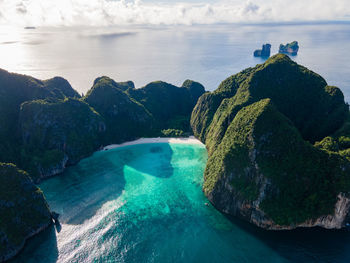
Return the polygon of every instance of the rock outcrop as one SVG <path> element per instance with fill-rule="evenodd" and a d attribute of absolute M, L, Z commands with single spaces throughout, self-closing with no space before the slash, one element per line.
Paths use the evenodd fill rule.
<path fill-rule="evenodd" d="M 271 47 L 271 45 L 269 44 L 264 44 L 262 47 L 262 49 L 256 50 L 254 52 L 254 56 L 257 57 L 262 57 L 266 58 L 270 57 Z"/>
<path fill-rule="evenodd" d="M 294 41 L 290 43 L 285 44 L 287 45 L 280 44 L 279 49 L 279 53 L 287 54 L 290 55 L 294 56 L 297 55 L 299 48 L 298 42 L 296 41 Z"/>
<path fill-rule="evenodd" d="M 134 88 L 133 82 L 118 83 L 107 77 L 102 77 L 95 80 L 93 87 L 89 91 L 84 98 L 84 101 L 94 108 L 103 118 L 106 124 L 106 131 L 102 138 L 102 143 L 105 145 L 115 143 L 120 143 L 124 141 L 131 140 L 139 137 L 151 135 L 155 125 L 153 116 L 143 105 L 128 95 L 125 90 Z"/>
<path fill-rule="evenodd" d="M 327 85 L 323 78 L 290 60 L 286 55 L 279 54 L 272 57 L 263 64 L 245 70 L 223 81 L 216 91 L 204 94 L 199 100 L 192 114 L 191 123 L 195 135 L 206 144 L 209 156 L 205 172 L 204 192 L 213 205 L 221 211 L 244 219 L 262 228 L 278 230 L 317 226 L 328 228 L 339 228 L 345 225 L 349 212 L 350 172 L 350 160 L 346 154 L 347 149 L 340 151 L 326 149 L 327 142 L 312 144 L 327 136 L 339 133 L 333 140 L 345 141 L 349 137 L 347 119 L 349 115 L 349 110 L 342 93 L 338 88 Z"/>
<path fill-rule="evenodd" d="M 19 123 L 23 144 L 21 154 L 21 165 L 29 172 L 33 179 L 37 181 L 43 178 L 62 172 L 66 165 L 74 164 L 83 158 L 92 154 L 101 144 L 100 137 L 105 131 L 105 124 L 101 116 L 92 108 L 86 103 L 80 100 L 71 98 L 67 98 L 63 100 L 52 101 L 39 100 L 26 102 L 21 105 Z"/>
<path fill-rule="evenodd" d="M 128 89 L 127 92 L 130 96 L 143 105 L 151 113 L 155 120 L 156 130 L 167 129 L 177 129 L 186 132 L 190 132 L 190 127 L 189 123 L 192 110 L 200 96 L 205 92 L 204 88 L 200 83 L 190 80 L 186 80 L 181 87 L 178 87 L 168 83 L 160 81 L 156 81 L 148 84 L 140 89 Z"/>
<path fill-rule="evenodd" d="M 9 162 L 19 162 L 20 150 L 20 134 L 17 132 L 18 128 L 18 122 L 20 107 L 21 103 L 32 100 L 41 99 L 56 99 L 73 96 L 74 97 L 80 97 L 78 93 L 74 90 L 66 80 L 58 77 L 44 81 L 39 80 L 25 75 L 11 73 L 4 70 L 0 69 L 0 161 Z"/>
<path fill-rule="evenodd" d="M 50 211 L 42 192 L 34 184 L 26 172 L 18 169 L 15 165 L 0 163 L 0 248 L 0 262 L 7 260 L 17 254 L 22 248 L 27 239 L 49 226 L 52 221 Z"/>

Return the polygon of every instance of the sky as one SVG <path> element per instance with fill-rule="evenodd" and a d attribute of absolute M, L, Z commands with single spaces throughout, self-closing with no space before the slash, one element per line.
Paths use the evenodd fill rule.
<path fill-rule="evenodd" d="M 145 0 L 0 0 L 0 25 L 15 26 L 98 26 L 121 25 L 179 25 L 226 23 L 252 23 L 320 21 L 350 21 L 350 6 L 347 0 L 295 0 L 291 1 L 281 0 L 199 0 L 183 1 L 167 0 L 163 1 Z"/>

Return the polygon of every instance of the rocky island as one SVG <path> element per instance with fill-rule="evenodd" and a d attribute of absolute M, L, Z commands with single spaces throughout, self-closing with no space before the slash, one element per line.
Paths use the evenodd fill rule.
<path fill-rule="evenodd" d="M 296 56 L 299 50 L 299 46 L 297 41 L 294 41 L 290 43 L 285 44 L 287 45 L 280 44 L 279 49 L 279 53 L 287 54 L 289 55 Z"/>
<path fill-rule="evenodd" d="M 350 203 L 350 125 L 349 108 L 340 89 L 328 85 L 322 77 L 304 67 L 297 64 L 281 53 L 270 58 L 263 64 L 245 70 L 224 80 L 216 91 L 206 93 L 200 97 L 192 113 L 191 123 L 195 136 L 207 145 L 209 157 L 205 171 L 203 191 L 213 205 L 222 212 L 239 217 L 262 228 L 273 230 L 286 230 L 301 227 L 312 227 L 317 226 L 331 229 L 344 227 L 348 219 Z"/>
<path fill-rule="evenodd" d="M 270 57 L 271 45 L 269 44 L 264 44 L 262 47 L 262 49 L 256 50 L 254 52 L 254 57 L 262 57 L 266 58 Z"/>

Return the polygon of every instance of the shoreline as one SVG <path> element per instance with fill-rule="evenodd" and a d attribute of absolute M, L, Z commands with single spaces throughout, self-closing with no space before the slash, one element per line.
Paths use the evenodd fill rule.
<path fill-rule="evenodd" d="M 102 150 L 108 150 L 122 147 L 132 145 L 144 144 L 153 143 L 167 143 L 188 144 L 195 144 L 205 146 L 204 144 L 193 136 L 188 136 L 190 137 L 181 137 L 177 138 L 173 137 L 165 137 L 145 138 L 140 138 L 136 140 L 130 141 L 125 142 L 120 144 L 114 144 L 108 145 L 102 148 Z"/>

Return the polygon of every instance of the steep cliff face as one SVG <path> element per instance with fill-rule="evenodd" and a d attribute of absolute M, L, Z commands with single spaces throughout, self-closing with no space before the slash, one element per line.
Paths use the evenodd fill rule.
<path fill-rule="evenodd" d="M 268 44 L 263 44 L 262 49 L 258 50 L 260 49 L 254 51 L 253 55 L 256 57 L 261 57 L 266 58 L 270 57 L 271 45 L 271 44 L 266 43 Z"/>
<path fill-rule="evenodd" d="M 23 247 L 26 240 L 30 237 L 44 229 L 51 223 L 51 214 L 45 199 L 40 189 L 35 186 L 27 174 L 23 171 L 18 169 L 15 165 L 0 163 L 0 249 L 0 262 L 9 259 L 19 252 L 19 250 Z"/>
<path fill-rule="evenodd" d="M 17 128 L 20 106 L 23 102 L 32 100 L 49 98 L 54 99 L 73 96 L 79 98 L 79 94 L 75 91 L 72 88 L 66 80 L 58 77 L 44 81 L 33 78 L 29 76 L 12 73 L 0 69 L 0 160 L 5 161 L 18 162 L 17 158 L 19 155 L 19 148 L 18 141 L 20 141 L 20 135 Z"/>
<path fill-rule="evenodd" d="M 123 91 L 129 88 L 134 89 L 133 84 L 127 83 L 118 83 L 107 77 L 102 77 L 95 80 L 94 85 L 84 98 L 84 100 L 98 112 L 101 114 L 106 124 L 106 131 L 103 137 L 103 144 L 119 143 L 127 140 L 131 140 L 138 137 L 150 135 L 154 127 L 154 118 L 146 109 L 143 105 L 132 98 L 128 94 Z"/>
<path fill-rule="evenodd" d="M 64 168 L 91 154 L 101 146 L 113 143 L 119 143 L 141 137 L 162 135 L 161 130 L 164 130 L 163 135 L 175 134 L 183 134 L 183 130 L 188 130 L 190 113 L 199 96 L 204 92 L 203 86 L 196 82 L 187 80 L 181 88 L 164 83 L 152 83 L 139 90 L 135 89 L 134 85 L 131 81 L 118 83 L 106 76 L 95 79 L 93 86 L 83 99 L 77 98 L 79 94 L 72 90 L 68 82 L 60 78 L 56 78 L 42 82 L 52 94 L 43 100 L 35 100 L 27 101 L 21 104 L 17 123 L 20 137 L 18 165 L 28 171 L 35 181 L 63 172 Z"/>
<path fill-rule="evenodd" d="M 105 123 L 100 115 L 86 103 L 76 99 L 68 98 L 63 100 L 49 101 L 40 100 L 23 103 L 20 110 L 19 124 L 22 137 L 23 145 L 21 153 L 21 163 L 22 167 L 28 170 L 33 178 L 38 179 L 46 177 L 62 172 L 67 164 L 73 164 L 77 162 L 81 159 L 93 153 L 101 144 L 100 137 L 105 131 Z"/>
<path fill-rule="evenodd" d="M 220 143 L 225 131 L 237 112 L 243 107 L 251 104 L 265 98 L 270 98 L 279 111 L 289 118 L 300 132 L 304 139 L 313 142 L 323 139 L 327 135 L 331 134 L 341 127 L 348 115 L 348 105 L 345 104 L 342 92 L 336 87 L 328 86 L 322 77 L 289 59 L 286 55 L 279 54 L 270 58 L 263 64 L 250 68 L 230 77 L 221 83 L 218 89 L 212 93 L 200 98 L 192 114 L 191 124 L 196 136 L 206 143 L 210 152 Z M 202 126 L 203 131 L 199 131 Z"/>
<path fill-rule="evenodd" d="M 226 213 L 240 217 L 260 227 L 277 230 L 301 227 L 321 226 L 327 228 L 339 228 L 345 225 L 349 211 L 350 171 L 350 163 L 344 154 L 336 151 L 330 151 L 320 146 L 316 147 L 310 143 L 333 133 L 343 125 L 340 130 L 346 130 L 346 119 L 349 113 L 341 91 L 334 87 L 329 87 L 320 76 L 298 65 L 283 55 L 276 55 L 261 65 L 244 71 L 225 80 L 215 92 L 204 94 L 199 100 L 192 114 L 191 123 L 195 133 L 206 144 L 209 154 L 203 190 L 215 207 Z"/>

